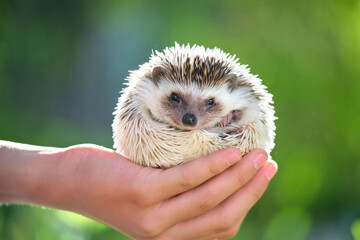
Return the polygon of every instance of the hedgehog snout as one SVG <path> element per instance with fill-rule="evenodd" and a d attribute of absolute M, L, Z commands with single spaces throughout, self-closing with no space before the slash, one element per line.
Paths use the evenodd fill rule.
<path fill-rule="evenodd" d="M 186 113 L 182 118 L 182 123 L 187 126 L 195 126 L 197 123 L 197 118 L 194 114 L 190 113 Z"/>

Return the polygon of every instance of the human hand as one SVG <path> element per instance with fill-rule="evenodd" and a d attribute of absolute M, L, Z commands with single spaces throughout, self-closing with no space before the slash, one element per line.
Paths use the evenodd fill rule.
<path fill-rule="evenodd" d="M 22 201 L 76 212 L 101 222 L 136 239 L 215 239 L 232 237 L 236 234 L 247 213 L 264 192 L 270 180 L 275 173 L 277 168 L 275 162 L 266 162 L 266 153 L 262 150 L 255 150 L 241 159 L 238 149 L 226 149 L 183 165 L 164 170 L 162 169 L 146 168 L 133 163 L 114 151 L 93 145 L 79 145 L 64 149 L 52 151 L 40 154 L 37 160 L 47 166 L 47 171 L 36 170 L 39 181 L 33 181 L 30 188 L 27 192 L 28 198 Z"/>
<path fill-rule="evenodd" d="M 210 239 L 231 237 L 236 234 L 246 214 L 263 193 L 276 168 L 273 162 L 266 163 L 266 153 L 262 150 L 256 150 L 245 156 L 240 162 L 240 152 L 236 149 L 223 150 L 184 165 L 164 170 L 142 167 L 131 162 L 115 152 L 95 146 L 74 146 L 65 151 L 62 157 L 60 167 L 69 177 L 63 178 L 69 180 L 66 184 L 67 188 L 60 186 L 56 189 L 63 189 L 62 199 L 58 207 L 73 211 L 97 220 L 117 230 L 137 239 Z M 265 164 L 258 172 L 253 161 L 256 157 L 260 157 L 258 168 Z M 229 162 L 235 165 L 230 168 Z M 64 201 L 69 204 L 63 206 Z"/>

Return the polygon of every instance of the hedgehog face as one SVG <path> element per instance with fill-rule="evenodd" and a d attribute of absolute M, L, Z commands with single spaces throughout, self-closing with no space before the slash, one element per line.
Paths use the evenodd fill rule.
<path fill-rule="evenodd" d="M 223 110 L 222 103 L 215 97 L 211 95 L 203 96 L 190 91 L 184 91 L 184 89 L 173 89 L 163 96 L 161 102 L 161 107 L 163 111 L 160 117 L 168 122 L 172 125 L 180 129 L 185 130 L 202 129 L 210 126 L 215 124 L 217 120 L 213 120 L 221 117 Z"/>
<path fill-rule="evenodd" d="M 196 130 L 225 126 L 229 123 L 241 118 L 229 117 L 229 113 L 233 112 L 233 102 L 237 100 L 227 86 L 206 87 L 202 88 L 195 84 L 191 85 L 185 85 L 168 81 L 162 81 L 153 86 L 148 85 L 144 90 L 143 104 L 146 106 L 148 115 L 154 120 L 163 123 L 165 123 L 182 130 Z M 236 116 L 240 116 L 238 113 Z"/>
<path fill-rule="evenodd" d="M 169 71 L 162 67 L 154 67 L 151 73 L 148 73 L 138 86 L 138 93 L 140 104 L 143 108 L 142 111 L 147 117 L 160 123 L 166 124 L 181 130 L 194 130 L 207 129 L 217 127 L 226 127 L 245 118 L 249 121 L 259 117 L 257 102 L 250 86 L 239 79 L 237 75 L 232 73 L 226 74 L 207 82 L 206 78 L 201 79 L 201 76 L 192 80 L 185 76 L 180 77 L 171 75 Z"/>

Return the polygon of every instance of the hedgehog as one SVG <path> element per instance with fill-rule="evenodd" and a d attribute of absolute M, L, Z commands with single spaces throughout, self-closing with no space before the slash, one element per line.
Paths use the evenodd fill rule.
<path fill-rule="evenodd" d="M 113 131 L 114 149 L 136 163 L 146 167 L 167 168 L 185 163 L 225 148 L 235 147 L 239 149 L 243 155 L 256 148 L 263 148 L 269 155 L 274 146 L 275 130 L 275 120 L 272 96 L 257 75 L 252 75 L 247 65 L 240 64 L 237 58 L 215 47 L 211 49 L 196 45 L 180 45 L 175 42 L 175 46 L 166 48 L 161 52 L 157 51 L 153 52 L 148 62 L 139 66 L 138 70 L 130 71 L 125 88 L 121 92 L 114 114 Z"/>

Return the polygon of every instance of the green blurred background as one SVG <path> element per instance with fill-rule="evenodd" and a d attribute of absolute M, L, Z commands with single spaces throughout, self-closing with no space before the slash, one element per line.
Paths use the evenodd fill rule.
<path fill-rule="evenodd" d="M 272 154 L 279 165 L 279 171 L 264 196 L 249 213 L 236 239 L 263 239 L 267 240 L 284 239 L 353 239 L 360 240 L 360 65 L 360 0 L 319 0 L 287 1 L 283 0 L 237 1 L 130 1 L 107 0 L 101 1 L 1 0 L 0 8 L 0 139 L 43 145 L 63 147 L 86 142 L 112 147 L 111 129 L 112 113 L 124 79 L 130 70 L 147 61 L 152 49 L 160 50 L 177 42 L 203 45 L 207 47 L 218 47 L 239 57 L 241 63 L 249 64 L 253 73 L 258 74 L 274 95 L 277 131 L 276 146 Z M 1 206 L 0 211 L 0 240 L 128 239 L 122 235 L 104 225 L 72 213 L 26 206 Z"/>

